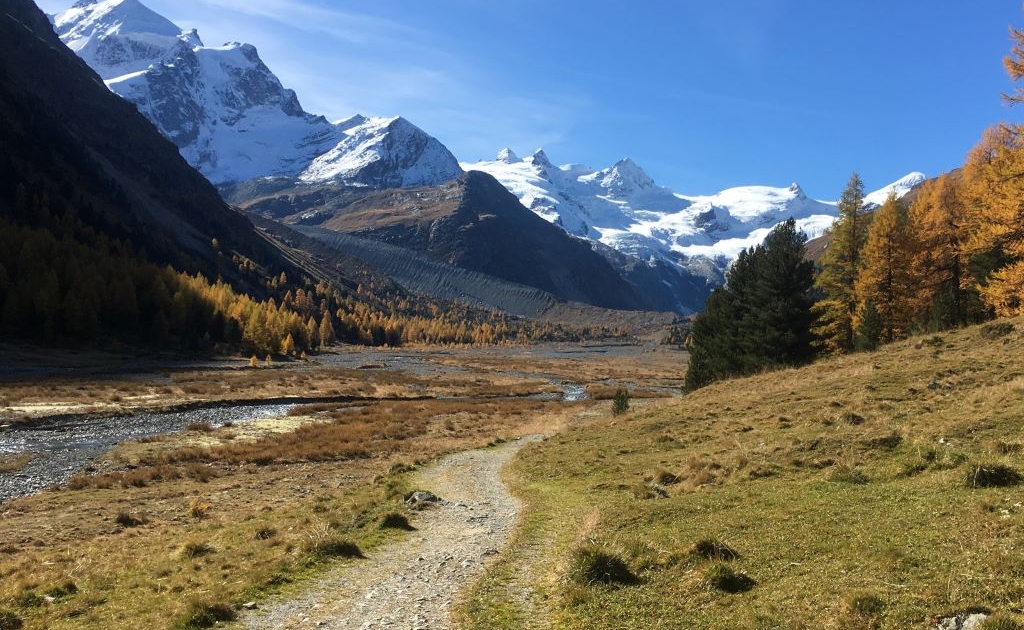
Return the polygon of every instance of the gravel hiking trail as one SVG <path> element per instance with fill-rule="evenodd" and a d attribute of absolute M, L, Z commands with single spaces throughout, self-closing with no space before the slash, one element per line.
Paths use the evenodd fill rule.
<path fill-rule="evenodd" d="M 417 479 L 419 488 L 437 495 L 443 501 L 415 513 L 410 523 L 417 529 L 402 541 L 376 549 L 365 559 L 360 559 L 333 570 L 298 599 L 266 603 L 265 608 L 246 614 L 243 624 L 250 629 L 354 629 L 441 630 L 451 628 L 451 608 L 458 593 L 476 578 L 509 540 L 520 511 L 519 502 L 510 495 L 500 478 L 502 467 L 523 447 L 540 437 L 517 439 L 493 448 L 462 452 L 444 457 L 420 473 Z"/>

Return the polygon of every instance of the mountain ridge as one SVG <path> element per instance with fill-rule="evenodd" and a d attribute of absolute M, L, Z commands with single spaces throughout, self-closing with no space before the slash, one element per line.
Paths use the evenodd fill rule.
<path fill-rule="evenodd" d="M 136 0 L 85 0 L 51 18 L 55 29 L 62 40 L 97 71 L 110 89 L 136 105 L 180 150 L 185 159 L 215 184 L 222 185 L 265 176 L 284 176 L 307 182 L 333 179 L 356 185 L 379 186 L 440 184 L 461 174 L 456 158 L 438 141 L 401 117 L 381 118 L 354 117 L 337 124 L 303 110 L 295 92 L 286 88 L 260 58 L 254 45 L 232 42 L 216 47 L 205 46 L 195 30 L 186 32 Z"/>
<path fill-rule="evenodd" d="M 461 163 L 464 170 L 478 170 L 492 174 L 536 214 L 576 235 L 583 236 L 645 261 L 658 260 L 704 276 L 711 283 L 719 282 L 727 267 L 742 250 L 758 244 L 773 226 L 791 217 L 811 239 L 825 232 L 837 216 L 835 202 L 811 199 L 795 181 L 790 187 L 752 186 L 733 187 L 712 195 L 685 195 L 659 185 L 631 159 L 623 158 L 610 167 L 598 170 L 581 164 L 554 165 L 542 149 L 523 159 L 507 148 L 499 151 L 495 159 Z M 865 202 L 868 206 L 883 203 L 890 189 L 902 196 L 926 178 L 916 171 L 879 190 L 866 195 Z"/>

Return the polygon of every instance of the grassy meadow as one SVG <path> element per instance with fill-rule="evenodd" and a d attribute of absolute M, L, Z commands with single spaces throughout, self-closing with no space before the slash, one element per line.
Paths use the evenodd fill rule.
<path fill-rule="evenodd" d="M 574 419 L 573 427 L 520 454 L 506 477 L 528 506 L 515 540 L 484 580 L 474 587 L 460 606 L 465 628 L 672 628 L 809 629 L 934 628 L 943 617 L 977 611 L 992 613 L 984 628 L 1024 628 L 1024 492 L 1016 486 L 1024 469 L 1024 320 L 1017 319 L 913 339 L 873 352 L 824 361 L 811 366 L 715 384 L 675 400 L 653 401 L 615 418 L 605 410 Z"/>

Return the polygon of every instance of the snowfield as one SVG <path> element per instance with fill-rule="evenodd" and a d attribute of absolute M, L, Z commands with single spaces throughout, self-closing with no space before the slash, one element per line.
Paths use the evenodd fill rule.
<path fill-rule="evenodd" d="M 684 195 L 658 185 L 634 162 L 628 158 L 599 171 L 580 164 L 553 165 L 542 149 L 523 159 L 509 149 L 502 149 L 495 159 L 461 164 L 463 170 L 478 170 L 490 173 L 535 213 L 575 235 L 592 239 L 643 260 L 659 259 L 671 262 L 691 271 L 709 263 L 722 272 L 744 249 L 758 245 L 775 225 L 792 217 L 810 239 L 823 235 L 837 216 L 837 202 L 811 199 L 795 182 L 788 187 L 748 186 L 731 188 L 713 195 Z M 914 172 L 883 188 L 865 196 L 866 205 L 883 204 L 891 189 L 899 198 L 926 179 L 923 174 Z"/>

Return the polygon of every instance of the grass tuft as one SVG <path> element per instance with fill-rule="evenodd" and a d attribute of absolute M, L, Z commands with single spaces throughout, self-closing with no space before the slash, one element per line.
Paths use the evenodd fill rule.
<path fill-rule="evenodd" d="M 870 479 L 865 473 L 852 465 L 844 463 L 838 463 L 832 467 L 828 477 L 829 481 L 856 485 L 864 485 L 869 483 Z"/>
<path fill-rule="evenodd" d="M 689 550 L 689 556 L 696 559 L 706 560 L 731 561 L 736 559 L 740 556 L 736 551 L 726 544 L 716 539 L 707 538 L 698 541 L 691 546 Z"/>
<path fill-rule="evenodd" d="M 214 548 L 207 543 L 202 541 L 193 541 L 185 544 L 181 551 L 181 556 L 188 559 L 192 559 L 208 555 L 214 552 Z"/>
<path fill-rule="evenodd" d="M 356 543 L 346 537 L 335 535 L 308 538 L 303 547 L 304 552 L 315 559 L 322 560 L 333 558 L 364 558 L 364 555 Z"/>
<path fill-rule="evenodd" d="M 120 511 L 115 518 L 115 522 L 122 527 L 129 528 L 136 527 L 147 523 L 147 519 L 142 516 L 136 516 L 126 511 Z"/>
<path fill-rule="evenodd" d="M 978 630 L 1024 630 L 1024 626 L 1019 623 L 1010 617 L 1003 614 L 996 614 L 986 618 L 978 627 Z"/>
<path fill-rule="evenodd" d="M 277 529 L 273 527 L 264 525 L 257 528 L 254 534 L 254 538 L 257 540 L 267 540 L 273 538 L 277 533 Z"/>
<path fill-rule="evenodd" d="M 744 573 L 735 571 L 727 564 L 719 562 L 712 565 L 704 571 L 704 584 L 709 588 L 733 594 L 743 593 L 750 590 L 756 585 L 755 581 Z"/>
<path fill-rule="evenodd" d="M 382 529 L 396 529 L 408 531 L 413 531 L 416 529 L 409 522 L 408 518 L 403 514 L 396 512 L 390 512 L 382 516 L 379 527 Z"/>
<path fill-rule="evenodd" d="M 607 550 L 604 546 L 593 543 L 587 543 L 575 549 L 571 555 L 567 575 L 570 581 L 577 584 L 589 586 L 598 584 L 611 585 L 630 585 L 639 583 L 638 578 L 634 575 L 625 561 L 617 555 Z"/>
<path fill-rule="evenodd" d="M 18 615 L 10 611 L 0 609 L 0 630 L 20 630 L 23 626 L 23 621 Z"/>
<path fill-rule="evenodd" d="M 885 608 L 885 601 L 877 593 L 870 591 L 855 591 L 844 598 L 842 605 L 842 614 L 850 627 L 871 628 L 881 628 L 881 615 Z"/>
<path fill-rule="evenodd" d="M 964 480 L 965 486 L 969 488 L 1008 487 L 1019 485 L 1024 480 L 1024 476 L 1014 468 L 1003 464 L 985 464 L 974 466 L 970 469 Z"/>
<path fill-rule="evenodd" d="M 172 626 L 172 630 L 190 630 L 214 627 L 221 622 L 233 621 L 238 617 L 235 609 L 229 604 L 221 602 L 193 602 L 185 616 Z"/>

